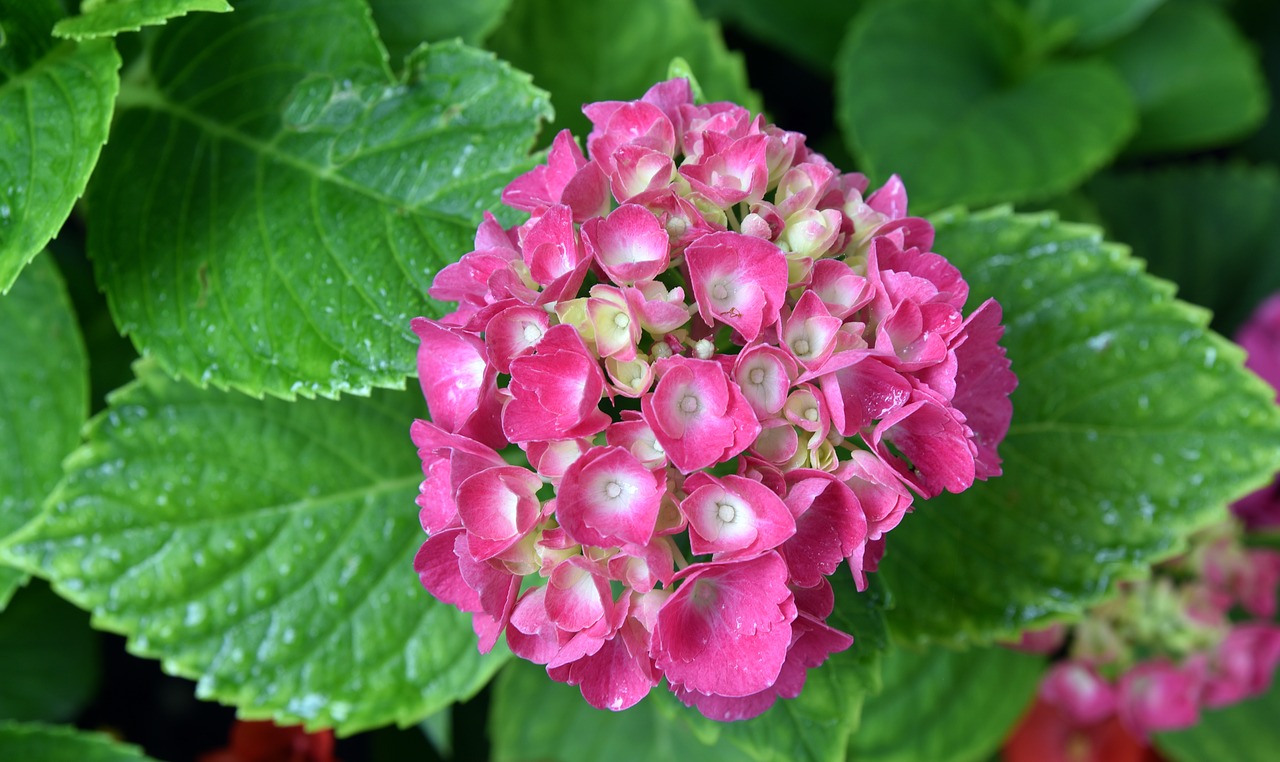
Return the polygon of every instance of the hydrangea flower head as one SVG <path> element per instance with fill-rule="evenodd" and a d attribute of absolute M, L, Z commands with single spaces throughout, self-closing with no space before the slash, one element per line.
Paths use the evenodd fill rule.
<path fill-rule="evenodd" d="M 996 448 L 1009 427 L 1014 377 L 1000 345 L 1000 307 L 990 299 L 965 316 L 968 287 L 955 267 L 931 250 L 934 232 L 927 222 L 906 216 L 907 190 L 896 177 L 871 194 L 865 176 L 841 172 L 805 145 L 804 136 L 779 129 L 732 103 L 695 104 L 686 79 L 658 83 L 637 101 L 592 103 L 583 108 L 593 125 L 585 154 L 567 131 L 555 136 L 545 164 L 511 181 L 501 199 L 530 218 L 509 230 L 487 215 L 470 252 L 438 273 L 430 294 L 459 306 L 441 320 L 416 319 L 420 376 L 431 418 L 412 427 L 425 473 L 418 502 L 427 539 L 414 561 L 422 583 L 436 597 L 470 613 L 483 651 L 504 635 L 513 653 L 545 666 L 551 678 L 577 686 L 591 705 L 618 711 L 636 703 L 664 679 L 679 699 L 720 721 L 752 717 L 802 690 L 806 673 L 854 640 L 826 623 L 836 604 L 828 577 L 844 564 L 861 590 L 884 550 L 885 535 L 910 511 L 914 497 L 961 491 L 1001 471 Z"/>

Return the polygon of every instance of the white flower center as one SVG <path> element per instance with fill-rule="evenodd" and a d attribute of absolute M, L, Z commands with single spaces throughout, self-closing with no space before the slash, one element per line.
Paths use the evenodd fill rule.
<path fill-rule="evenodd" d="M 620 312 L 615 314 L 613 321 L 614 325 L 619 329 L 625 329 L 629 327 L 631 320 L 625 313 Z"/>
<path fill-rule="evenodd" d="M 792 348 L 797 355 L 806 355 L 810 352 L 811 348 L 810 342 L 806 339 L 802 338 L 796 341 L 792 344 Z"/>
<path fill-rule="evenodd" d="M 816 422 L 818 419 L 818 412 L 816 407 L 810 407 L 805 409 L 803 413 L 804 418 L 812 422 Z"/>
<path fill-rule="evenodd" d="M 523 328 L 523 337 L 525 341 L 530 344 L 537 342 L 543 334 L 541 329 L 536 323 L 526 323 Z"/>
<path fill-rule="evenodd" d="M 683 397 L 679 404 L 681 411 L 691 414 L 697 412 L 700 408 L 700 400 L 695 396 L 690 394 Z"/>
<path fill-rule="evenodd" d="M 605 487 L 605 496 L 610 499 L 615 499 L 621 495 L 622 491 L 621 485 L 616 481 L 609 481 Z"/>
<path fill-rule="evenodd" d="M 726 503 L 717 504 L 716 518 L 722 523 L 732 523 L 736 517 L 736 510 L 733 505 Z"/>
<path fill-rule="evenodd" d="M 748 378 L 751 384 L 758 386 L 764 383 L 766 376 L 765 369 L 758 367 L 749 370 Z"/>
<path fill-rule="evenodd" d="M 729 291 L 726 285 L 722 283 L 716 283 L 712 288 L 712 296 L 715 300 L 720 301 L 726 300 L 729 296 Z"/>

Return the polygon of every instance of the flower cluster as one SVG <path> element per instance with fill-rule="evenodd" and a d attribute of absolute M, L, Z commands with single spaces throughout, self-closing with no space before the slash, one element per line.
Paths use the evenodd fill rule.
<path fill-rule="evenodd" d="M 1035 707 L 1011 739 L 1005 755 L 1011 759 L 1044 759 L 1054 739 L 1074 738 L 1098 749 L 1135 749 L 1128 737 L 1146 738 L 1151 732 L 1195 725 L 1201 709 L 1226 706 L 1267 691 L 1280 660 L 1280 626 L 1274 622 L 1280 578 L 1280 552 L 1245 546 L 1245 534 L 1280 527 L 1279 481 L 1233 504 L 1232 516 L 1192 537 L 1189 553 L 1155 567 L 1150 578 L 1121 584 L 1119 596 L 1090 610 L 1085 619 L 1070 628 L 1060 625 L 1026 634 L 1019 648 L 1052 653 L 1067 645 L 1067 660 L 1055 663 L 1042 683 Z M 1271 385 L 1280 389 L 1280 297 L 1279 293 L 1264 301 L 1235 337 L 1247 353 L 1246 365 Z"/>
<path fill-rule="evenodd" d="M 1280 552 L 1243 547 L 1239 523 L 1230 519 L 1194 536 L 1191 553 L 1156 567 L 1151 578 L 1122 584 L 1119 596 L 1096 607 L 1072 629 L 1068 660 L 1055 663 L 1040 686 L 1040 699 L 1060 712 L 1073 727 L 1087 728 L 1116 717 L 1129 732 L 1141 738 L 1154 731 L 1189 727 L 1198 721 L 1200 709 L 1226 706 L 1267 691 L 1280 658 L 1280 626 L 1271 621 L 1276 613 L 1276 596 L 1280 583 Z M 1061 627 L 1036 634 L 1037 650 L 1055 650 L 1067 633 Z"/>
<path fill-rule="evenodd" d="M 808 670 L 851 644 L 853 637 L 826 624 L 835 600 L 828 576 L 846 562 L 861 590 L 883 551 L 884 538 L 919 496 L 960 491 L 1000 471 L 996 447 L 1008 428 L 1014 379 L 1001 346 L 1000 306 L 991 300 L 964 316 L 968 286 L 954 265 L 931 250 L 934 229 L 924 220 L 907 217 L 905 188 L 896 177 L 870 195 L 864 175 L 841 173 L 803 140 L 730 103 L 695 104 L 687 80 L 660 82 L 637 101 L 589 103 L 583 110 L 594 125 L 584 154 L 567 130 L 556 136 L 545 163 L 509 183 L 502 200 L 531 218 L 509 230 L 488 215 L 477 231 L 475 249 L 438 273 L 429 294 L 459 307 L 439 321 L 416 318 L 419 372 L 432 421 L 415 421 L 411 434 L 423 461 L 420 520 L 429 536 L 414 562 L 423 584 L 436 597 L 470 613 L 484 651 L 504 633 L 511 651 L 575 686 L 593 706 L 619 710 L 639 701 L 664 678 L 679 699 L 718 720 L 751 717 L 801 690 Z"/>

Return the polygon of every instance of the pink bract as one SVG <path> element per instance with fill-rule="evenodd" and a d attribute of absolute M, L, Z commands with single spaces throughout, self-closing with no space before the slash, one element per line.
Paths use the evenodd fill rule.
<path fill-rule="evenodd" d="M 1008 428 L 1015 380 L 1001 346 L 1000 307 L 989 301 L 965 317 L 968 283 L 933 245 L 932 225 L 907 213 L 907 190 L 897 175 L 875 190 L 863 174 L 842 172 L 795 134 L 731 103 L 695 103 L 689 81 L 659 82 L 638 100 L 588 103 L 586 152 L 568 131 L 556 135 L 544 163 L 509 182 L 501 199 L 530 218 L 508 229 L 486 212 L 471 250 L 438 273 L 429 294 L 459 305 L 440 320 L 414 319 L 421 384 L 432 422 L 416 421 L 411 432 L 424 466 L 418 514 L 428 537 L 414 561 L 422 583 L 432 595 L 471 614 L 483 650 L 504 634 L 515 655 L 546 666 L 550 678 L 576 686 L 590 705 L 617 711 L 633 705 L 664 679 L 679 700 L 720 721 L 750 718 L 801 692 L 808 674 L 856 638 L 827 624 L 836 604 L 829 575 L 843 574 L 863 591 L 887 547 L 886 537 L 913 507 L 913 496 L 956 491 L 1001 472 L 997 448 Z"/>

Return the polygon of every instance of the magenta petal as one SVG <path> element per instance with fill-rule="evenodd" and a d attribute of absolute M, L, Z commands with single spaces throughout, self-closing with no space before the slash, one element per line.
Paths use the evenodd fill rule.
<path fill-rule="evenodd" d="M 605 617 L 607 609 L 612 606 L 612 598 L 608 582 L 584 556 L 577 556 L 568 559 L 556 566 L 548 582 L 545 603 L 548 616 L 562 631 L 575 632 L 587 629 Z"/>
<path fill-rule="evenodd" d="M 628 543 L 645 546 L 651 540 L 665 488 L 665 482 L 642 464 L 628 451 L 620 447 L 604 447 L 591 450 L 574 462 L 562 476 L 557 496 L 557 518 L 565 530 L 578 542 L 603 547 L 619 546 Z"/>
<path fill-rule="evenodd" d="M 543 285 L 548 285 L 565 275 L 574 271 L 585 256 L 577 240 L 572 211 L 566 206 L 558 204 L 549 208 L 539 217 L 531 219 L 522 230 L 521 246 L 524 260 L 533 279 Z"/>
<path fill-rule="evenodd" d="M 673 465 L 683 472 L 689 473 L 736 456 L 752 443 L 760 430 L 760 426 L 746 399 L 736 385 L 727 378 L 724 367 L 718 361 L 671 357 L 658 362 L 660 377 L 652 393 L 640 399 L 642 414 Z"/>
<path fill-rule="evenodd" d="M 689 246 L 685 252 L 693 293 L 701 315 L 708 325 L 718 321 L 731 326 L 749 341 L 754 340 L 763 328 L 776 322 L 785 299 L 788 282 L 786 257 L 776 245 L 762 239 L 727 231 L 705 235 Z"/>
<path fill-rule="evenodd" d="M 872 193 L 866 202 L 869 207 L 891 219 L 898 219 L 904 217 L 907 211 L 907 194 L 904 185 L 898 175 L 894 174 L 889 179 L 881 188 Z"/>
<path fill-rule="evenodd" d="M 453 605 L 465 612 L 481 611 L 482 607 L 478 593 L 466 583 L 461 574 L 458 557 L 454 552 L 456 542 L 463 530 L 456 528 L 434 534 L 424 542 L 415 556 L 414 567 L 424 588 L 440 601 Z"/>
<path fill-rule="evenodd" d="M 727 475 L 718 479 L 700 471 L 685 481 L 685 490 L 691 494 L 679 505 L 689 523 L 691 551 L 696 555 L 716 553 L 716 560 L 726 560 L 750 558 L 780 545 L 795 533 L 795 522 L 789 509 L 778 496 L 759 482 L 739 476 Z"/>
<path fill-rule="evenodd" d="M 658 612 L 653 650 L 656 663 L 673 686 L 708 694 L 744 697 L 773 685 L 783 664 L 791 638 L 791 622 L 797 617 L 793 596 L 786 584 L 786 565 L 774 551 L 750 560 L 692 565 L 685 570 L 683 582 Z"/>
<path fill-rule="evenodd" d="M 614 636 L 602 644 L 598 651 L 567 664 L 548 669 L 552 678 L 571 685 L 578 685 L 585 701 L 597 708 L 620 711 L 633 706 L 646 696 L 660 682 L 661 676 L 655 669 L 648 652 L 650 637 L 648 632 L 635 618 L 628 618 Z"/>
<path fill-rule="evenodd" d="M 456 519 L 457 513 L 455 496 L 459 485 L 471 475 L 490 467 L 505 465 L 505 461 L 491 448 L 462 435 L 452 434 L 427 421 L 416 420 L 411 427 L 411 437 L 418 450 L 426 478 L 421 485 L 417 503 L 421 507 L 420 520 L 427 533 L 434 533 L 451 525 Z"/>
<path fill-rule="evenodd" d="M 1072 661 L 1064 661 L 1053 665 L 1041 682 L 1040 693 L 1042 698 L 1065 712 L 1077 725 L 1088 725 L 1105 719 L 1115 713 L 1117 705 L 1117 695 L 1114 687 L 1099 676 L 1093 668 L 1086 664 Z"/>
<path fill-rule="evenodd" d="M 537 664 L 545 664 L 551 661 L 559 650 L 558 630 L 547 614 L 545 604 L 546 586 L 532 588 L 525 592 L 514 606 L 506 633 L 508 644 L 513 653 L 520 657 Z"/>
<path fill-rule="evenodd" d="M 412 328 L 419 337 L 418 368 L 421 384 L 432 420 L 448 431 L 458 433 L 478 409 L 484 396 L 493 394 L 493 374 L 489 368 L 487 354 L 484 343 L 479 337 L 425 318 L 415 318 L 411 323 Z"/>
<path fill-rule="evenodd" d="M 509 373 L 511 359 L 531 352 L 549 328 L 549 317 L 544 309 L 523 304 L 507 307 L 489 319 L 485 327 L 485 343 L 489 359 L 494 368 L 501 373 Z"/>
<path fill-rule="evenodd" d="M 867 521 L 854 492 L 832 474 L 812 469 L 798 469 L 787 474 L 789 488 L 785 502 L 795 516 L 796 532 L 778 549 L 786 562 L 791 579 L 804 588 L 821 584 L 823 578 L 833 573 L 842 561 L 855 555 L 865 542 L 867 534 Z"/>
<path fill-rule="evenodd" d="M 573 326 L 561 324 L 550 328 L 531 354 L 518 357 L 511 362 L 511 378 L 508 388 L 512 398 L 502 411 L 502 428 L 511 442 L 567 439 L 591 436 L 605 429 L 610 418 L 597 408 L 603 393 L 604 377 L 598 362 L 589 353 Z"/>
<path fill-rule="evenodd" d="M 1007 433 L 1012 417 L 1012 405 L 1009 396 L 1017 386 L 1017 379 L 1011 370 L 1005 351 L 998 343 L 1004 329 L 1000 324 L 1002 313 L 998 303 L 989 299 L 968 317 L 960 333 L 967 338 L 955 349 L 957 365 L 955 395 L 951 403 L 964 415 L 978 450 L 975 465 L 976 478 L 984 479 L 1000 475 L 1001 471 L 997 447 Z"/>
<path fill-rule="evenodd" d="M 600 265 L 614 282 L 620 285 L 628 285 L 636 281 L 653 279 L 666 270 L 669 262 L 670 241 L 667 232 L 654 213 L 642 206 L 631 204 L 623 204 L 611 212 L 607 217 L 591 220 L 583 226 L 584 241 Z"/>
<path fill-rule="evenodd" d="M 1184 728 L 1195 724 L 1199 720 L 1198 689 L 1201 677 L 1193 665 L 1176 666 L 1164 660 L 1154 660 L 1138 664 L 1121 677 L 1119 684 L 1119 717 L 1129 731 L 1141 738 L 1146 738 L 1154 731 Z"/>
<path fill-rule="evenodd" d="M 474 474 L 459 485 L 457 497 L 459 517 L 468 533 L 469 550 L 479 561 L 491 558 L 502 552 L 531 530 L 540 517 L 541 503 L 535 495 L 542 483 L 538 475 L 526 469 L 514 466 L 497 466 Z"/>
<path fill-rule="evenodd" d="M 926 497 L 933 497 L 945 490 L 958 494 L 972 485 L 975 477 L 974 446 L 970 440 L 970 430 L 956 416 L 954 412 L 927 398 L 920 398 L 892 412 L 877 425 L 872 435 L 872 444 L 882 459 L 896 469 L 906 482 L 916 488 Z M 891 444 L 906 458 L 906 462 L 889 451 L 886 442 Z"/>
<path fill-rule="evenodd" d="M 910 397 L 912 384 L 892 368 L 870 355 L 864 355 L 851 364 L 833 373 L 824 374 L 819 381 L 835 429 L 844 436 L 851 436 L 870 424 L 905 404 Z"/>

